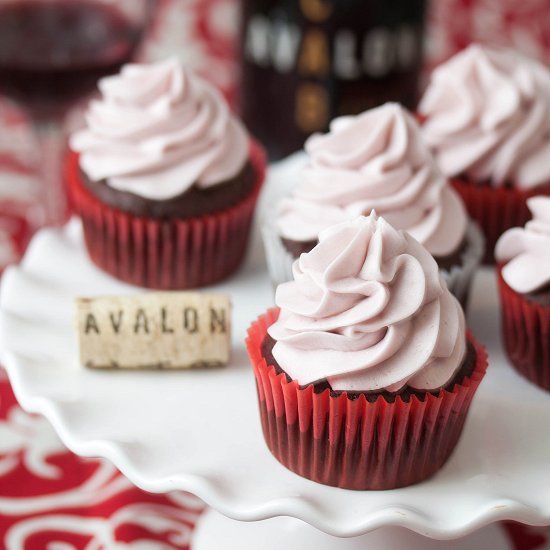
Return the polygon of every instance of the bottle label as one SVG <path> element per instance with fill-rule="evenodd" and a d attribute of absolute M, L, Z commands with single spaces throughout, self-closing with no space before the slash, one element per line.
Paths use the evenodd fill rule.
<path fill-rule="evenodd" d="M 373 78 L 382 78 L 393 72 L 414 69 L 422 55 L 422 28 L 418 25 L 405 23 L 393 28 L 379 26 L 360 33 L 350 29 L 339 29 L 331 36 L 319 28 L 313 28 L 303 31 L 296 24 L 270 19 L 267 15 L 257 14 L 250 18 L 246 31 L 245 48 L 246 60 L 264 68 L 269 67 L 278 72 L 283 73 L 295 70 L 302 76 L 314 76 L 323 77 L 331 73 L 333 77 L 343 80 L 358 80 L 366 76 Z"/>
<path fill-rule="evenodd" d="M 250 103 L 265 101 L 272 114 L 277 113 L 277 122 L 286 124 L 293 136 L 281 139 L 294 143 L 290 149 L 299 147 L 308 134 L 326 129 L 331 118 L 338 115 L 355 113 L 389 100 L 396 100 L 412 107 L 416 99 L 416 88 L 422 57 L 424 0 L 302 0 L 291 2 L 266 2 L 247 0 L 244 4 L 242 43 L 244 96 L 243 101 L 243 116 L 253 131 L 262 139 L 262 119 L 271 118 L 261 114 L 261 108 Z"/>

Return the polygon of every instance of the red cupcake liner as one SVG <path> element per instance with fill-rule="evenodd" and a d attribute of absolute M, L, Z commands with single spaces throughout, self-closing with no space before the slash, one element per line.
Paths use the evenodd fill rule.
<path fill-rule="evenodd" d="M 486 243 L 486 248 L 483 262 L 487 264 L 495 264 L 494 249 L 499 237 L 507 230 L 513 227 L 523 227 L 532 217 L 528 209 L 526 201 L 530 197 L 538 195 L 550 195 L 550 186 L 546 185 L 529 191 L 525 191 L 514 188 L 494 187 L 486 185 L 477 185 L 465 179 L 453 178 L 451 183 L 463 200 L 470 217 L 477 222 L 485 237 Z"/>
<path fill-rule="evenodd" d="M 69 155 L 67 172 L 68 184 L 75 211 L 82 219 L 85 242 L 91 259 L 99 267 L 118 279 L 134 285 L 163 290 L 186 289 L 209 285 L 224 279 L 233 273 L 242 262 L 246 249 L 255 206 L 265 173 L 265 154 L 260 145 L 251 140 L 249 157 L 256 177 L 253 189 L 245 198 L 235 205 L 224 210 L 192 218 L 164 220 L 135 216 L 105 204 L 88 191 L 81 181 L 78 157 L 74 152 Z"/>
<path fill-rule="evenodd" d="M 452 452 L 460 436 L 471 400 L 488 367 L 486 351 L 468 333 L 468 338 L 476 350 L 476 365 L 472 374 L 450 390 L 440 390 L 436 396 L 427 392 L 423 400 L 413 395 L 407 402 L 398 395 L 392 403 L 380 395 L 375 402 L 368 402 L 363 394 L 353 400 L 344 392 L 336 396 L 331 395 L 329 390 L 316 394 L 311 384 L 301 389 L 296 381 L 288 382 L 284 373 L 277 374 L 274 366 L 268 365 L 261 352 L 261 345 L 269 327 L 278 317 L 278 309 L 272 309 L 253 323 L 248 332 L 247 349 L 255 373 L 264 438 L 272 454 L 288 469 L 304 477 L 322 484 L 357 490 L 376 490 L 396 488 L 416 483 L 429 477 L 440 469 Z"/>
<path fill-rule="evenodd" d="M 529 300 L 512 289 L 504 280 L 502 276 L 502 266 L 498 267 L 497 274 L 501 300 L 502 322 L 502 331 L 504 346 L 509 359 L 516 370 L 527 379 L 546 391 L 550 391 L 550 307 L 541 305 Z"/>

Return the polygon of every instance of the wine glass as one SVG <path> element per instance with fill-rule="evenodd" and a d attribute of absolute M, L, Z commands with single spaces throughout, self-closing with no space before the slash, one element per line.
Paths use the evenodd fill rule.
<path fill-rule="evenodd" d="M 81 98 L 92 91 L 100 77 L 117 72 L 121 65 L 132 59 L 143 36 L 152 14 L 155 0 L 0 0 L 0 94 L 6 95 L 22 105 L 32 120 L 40 150 L 40 168 L 45 189 L 46 223 L 61 223 L 66 208 L 62 180 L 62 161 L 65 144 L 62 129 L 62 122 L 67 112 Z"/>

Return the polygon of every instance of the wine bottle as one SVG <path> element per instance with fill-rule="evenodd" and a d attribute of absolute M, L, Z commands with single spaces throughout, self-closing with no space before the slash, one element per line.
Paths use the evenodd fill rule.
<path fill-rule="evenodd" d="M 241 49 L 240 112 L 249 129 L 268 149 L 271 159 L 280 158 L 302 147 L 304 141 L 310 133 L 326 130 L 331 119 L 337 116 L 356 113 L 388 101 L 398 101 L 410 107 L 416 104 L 419 75 L 422 63 L 425 0 L 241 0 Z"/>

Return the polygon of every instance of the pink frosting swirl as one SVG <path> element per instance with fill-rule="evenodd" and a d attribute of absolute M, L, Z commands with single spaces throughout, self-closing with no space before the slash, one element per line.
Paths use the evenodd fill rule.
<path fill-rule="evenodd" d="M 70 141 L 71 148 L 80 153 L 80 167 L 94 181 L 105 180 L 113 188 L 156 200 L 165 200 L 180 195 L 194 185 L 205 189 L 232 178 L 244 167 L 248 154 L 248 137 L 242 125 L 230 112 L 220 93 L 210 84 L 184 70 L 178 60 L 170 59 L 159 63 L 147 65 L 130 64 L 123 67 L 120 74 L 100 80 L 101 100 L 92 101 L 86 114 L 87 128 L 73 135 Z"/>
<path fill-rule="evenodd" d="M 425 118 L 423 133 L 444 173 L 449 176 L 465 174 L 477 181 L 491 181 L 495 187 L 509 182 L 519 188 L 528 189 L 550 182 L 550 164 L 547 160 L 550 155 L 550 71 L 540 63 L 524 57 L 513 51 L 495 49 L 473 44 L 436 69 L 418 109 Z"/>
<path fill-rule="evenodd" d="M 498 262 L 509 262 L 502 268 L 502 275 L 507 284 L 518 293 L 527 293 L 536 291 L 550 284 L 550 197 L 537 196 L 527 200 L 528 206 L 533 215 L 533 219 L 526 224 L 525 228 L 513 228 L 505 232 L 498 241 L 495 250 L 495 256 Z"/>
<path fill-rule="evenodd" d="M 467 218 L 463 204 L 439 169 L 428 148 L 424 143 L 417 123 L 403 107 L 392 102 L 355 116 L 344 117 L 333 120 L 329 134 L 312 136 L 304 145 L 310 159 L 301 174 L 301 179 L 290 198 L 282 201 L 277 222 L 279 233 L 285 238 L 297 241 L 316 240 L 319 233 L 331 225 L 369 213 L 374 209 L 396 228 L 406 230 L 434 255 L 443 256 L 455 251 L 465 237 Z"/>
<path fill-rule="evenodd" d="M 461 365 L 465 352 L 465 324 L 462 309 L 440 278 L 437 265 L 429 253 L 407 233 L 396 230 L 373 212 L 368 218 L 360 217 L 325 230 L 319 235 L 320 242 L 310 253 L 302 255 L 294 264 L 294 280 L 280 285 L 276 293 L 276 302 L 280 309 L 279 320 L 268 329 L 275 341 L 273 356 L 284 370 L 302 385 L 328 379 L 333 389 L 353 391 L 399 390 L 406 385 L 420 389 L 436 389 L 445 385 Z"/>

